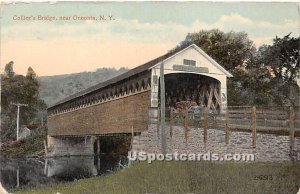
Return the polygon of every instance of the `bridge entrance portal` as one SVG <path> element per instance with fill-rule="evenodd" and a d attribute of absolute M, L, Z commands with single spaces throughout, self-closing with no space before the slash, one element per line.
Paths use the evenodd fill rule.
<path fill-rule="evenodd" d="M 165 74 L 165 95 L 166 107 L 178 108 L 178 103 L 185 101 L 191 101 L 195 106 L 206 107 L 211 111 L 215 112 L 219 112 L 222 106 L 220 91 L 220 86 L 221 86 L 220 82 L 216 79 L 203 75 L 198 74 L 182 73 L 174 73 L 170 74 Z"/>

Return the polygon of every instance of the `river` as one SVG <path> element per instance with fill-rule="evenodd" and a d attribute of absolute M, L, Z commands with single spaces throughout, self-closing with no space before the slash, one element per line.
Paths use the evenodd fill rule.
<path fill-rule="evenodd" d="M 97 176 L 101 176 L 117 170 L 121 168 L 127 164 L 127 160 L 126 156 L 122 155 L 106 155 L 104 154 L 99 156 L 79 156 L 61 157 L 38 159 L 21 158 L 17 159 L 11 159 L 0 157 L 1 166 L 0 175 L 2 185 L 6 190 L 11 191 L 17 189 L 22 189 L 30 187 L 37 187 L 47 185 L 51 185 L 64 182 L 68 182 L 73 181 L 79 179 L 87 178 Z"/>

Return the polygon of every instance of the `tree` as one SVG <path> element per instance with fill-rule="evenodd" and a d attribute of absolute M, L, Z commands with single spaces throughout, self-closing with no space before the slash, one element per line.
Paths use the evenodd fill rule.
<path fill-rule="evenodd" d="M 27 110 L 25 114 L 27 119 L 26 122 L 30 122 L 31 121 L 35 118 L 37 110 L 36 109 L 35 105 L 38 103 L 39 99 L 39 83 L 37 79 L 37 76 L 33 69 L 30 67 L 29 67 L 25 78 L 23 82 L 24 82 L 23 89 L 24 89 L 23 96 L 24 99 L 28 105 L 28 106 Z"/>
<path fill-rule="evenodd" d="M 1 114 L 1 138 L 3 142 L 8 140 L 15 139 L 16 133 L 15 129 L 16 125 L 16 107 L 11 104 L 16 102 L 28 104 L 28 107 L 24 107 L 20 109 L 20 124 L 28 124 L 31 122 L 35 122 L 36 118 L 40 118 L 39 113 L 44 112 L 46 108 L 45 104 L 39 97 L 39 84 L 36 74 L 30 66 L 26 76 L 14 74 L 13 71 L 13 62 L 11 62 L 6 65 L 4 76 L 1 76 L 2 91 L 1 94 L 1 105 L 2 109 Z"/>
<path fill-rule="evenodd" d="M 275 75 L 276 79 L 280 79 L 285 81 L 285 82 L 294 84 L 296 82 L 296 78 L 299 77 L 299 69 L 300 67 L 299 62 L 300 64 L 299 57 L 299 44 L 300 38 L 298 37 L 299 38 L 290 37 L 290 33 L 282 38 L 278 38 L 276 35 L 276 37 L 273 41 L 273 45 L 266 47 L 268 48 L 265 52 L 265 57 L 263 62 L 271 67 L 273 72 Z"/>
<path fill-rule="evenodd" d="M 265 46 L 259 50 L 262 56 L 260 60 L 260 64 L 265 66 L 269 68 L 272 76 L 270 82 L 271 87 L 270 94 L 272 95 L 274 103 L 278 105 L 295 105 L 299 104 L 299 88 L 297 85 L 296 81 L 299 76 L 299 72 L 300 64 L 299 55 L 300 51 L 299 47 L 300 37 L 296 38 L 292 37 L 288 34 L 282 38 L 277 37 L 273 39 L 273 45 Z"/>
<path fill-rule="evenodd" d="M 294 106 L 299 104 L 299 88 L 296 83 L 296 80 L 299 76 L 299 38 L 291 38 L 289 34 L 281 38 L 275 37 L 272 45 L 262 45 L 256 52 L 252 52 L 250 59 L 246 61 L 245 66 L 246 67 L 244 73 L 236 74 L 240 84 L 240 88 L 236 90 L 240 91 L 239 95 L 243 99 L 248 99 L 242 105 L 283 105 Z M 234 89 L 238 88 L 236 85 Z"/>
<path fill-rule="evenodd" d="M 37 79 L 37 75 L 36 74 L 32 68 L 33 67 L 28 67 L 27 74 L 26 73 L 26 78 L 30 79 L 35 80 Z"/>
<path fill-rule="evenodd" d="M 228 80 L 228 105 L 242 105 L 246 103 L 247 98 L 243 98 L 241 94 L 247 95 L 242 86 L 242 82 L 243 78 L 246 74 L 246 71 L 245 71 L 247 63 L 251 58 L 256 51 L 254 44 L 248 37 L 247 33 L 243 32 L 233 32 L 233 31 L 226 33 L 221 31 L 217 29 L 211 30 L 202 30 L 196 33 L 190 33 L 186 36 L 185 40 L 180 43 L 173 51 L 175 51 L 193 43 L 197 45 L 227 70 L 232 73 L 234 77 Z"/>
<path fill-rule="evenodd" d="M 241 85 L 241 90 L 244 90 L 242 98 L 247 99 L 247 101 L 245 101 L 243 105 L 271 105 L 273 100 L 271 94 L 270 96 L 271 85 L 270 83 L 272 79 L 271 71 L 270 67 L 266 65 L 261 63 L 261 60 L 265 57 L 263 53 L 266 49 L 266 46 L 262 46 L 255 52 L 253 52 L 249 59 L 246 63 L 246 67 L 244 73 L 239 76 L 239 78 Z"/>
<path fill-rule="evenodd" d="M 225 33 L 217 29 L 207 30 L 209 31 L 202 30 L 196 33 L 190 33 L 186 36 L 185 40 L 180 43 L 174 50 L 176 50 L 193 43 L 200 47 L 202 49 L 215 60 L 220 64 L 227 70 L 234 74 L 240 68 L 244 67 L 245 63 L 250 57 L 252 53 L 256 50 L 253 42 L 248 37 L 247 33 L 243 32 L 236 32 L 230 31 L 232 32 Z"/>
<path fill-rule="evenodd" d="M 7 64 L 6 64 L 4 72 L 5 72 L 5 76 L 10 77 L 10 78 L 14 76 L 13 66 L 14 62 L 12 61 L 11 61 Z"/>

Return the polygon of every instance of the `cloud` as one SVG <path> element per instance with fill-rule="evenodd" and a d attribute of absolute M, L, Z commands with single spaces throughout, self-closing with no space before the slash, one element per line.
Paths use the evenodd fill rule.
<path fill-rule="evenodd" d="M 253 41 L 255 42 L 256 46 L 260 46 L 263 44 L 271 44 L 270 40 L 276 36 L 283 36 L 288 34 L 292 31 L 292 36 L 296 37 L 299 36 L 299 21 L 293 20 L 286 20 L 281 23 L 274 23 L 263 21 L 255 21 L 236 13 L 230 13 L 232 14 L 222 16 L 217 22 L 213 24 L 214 27 L 220 29 L 224 31 L 244 31 L 248 33 L 249 37 L 253 37 Z"/>
<path fill-rule="evenodd" d="M 237 13 L 232 13 L 229 15 L 225 15 L 221 16 L 219 21 L 217 22 L 222 23 L 238 22 L 240 24 L 245 24 L 250 25 L 248 24 L 253 24 L 253 20 L 252 22 L 249 18 L 246 18 L 242 16 Z"/>

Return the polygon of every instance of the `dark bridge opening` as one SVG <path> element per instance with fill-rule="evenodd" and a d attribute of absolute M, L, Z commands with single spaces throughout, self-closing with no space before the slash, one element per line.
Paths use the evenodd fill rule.
<path fill-rule="evenodd" d="M 97 156 L 98 152 L 98 139 L 100 143 L 100 154 L 104 153 L 107 154 L 119 154 L 123 155 L 127 154 L 130 149 L 131 141 L 131 134 L 124 134 L 122 135 L 109 135 L 101 136 L 97 137 L 97 139 L 94 143 L 94 152 Z"/>
<path fill-rule="evenodd" d="M 184 101 L 191 101 L 197 104 L 197 106 L 203 107 L 207 107 L 213 111 L 219 112 L 221 106 L 220 91 L 220 82 L 213 78 L 207 76 L 195 74 L 185 73 L 175 73 L 173 74 L 169 74 L 165 75 L 166 107 L 176 108 L 176 103 Z"/>

